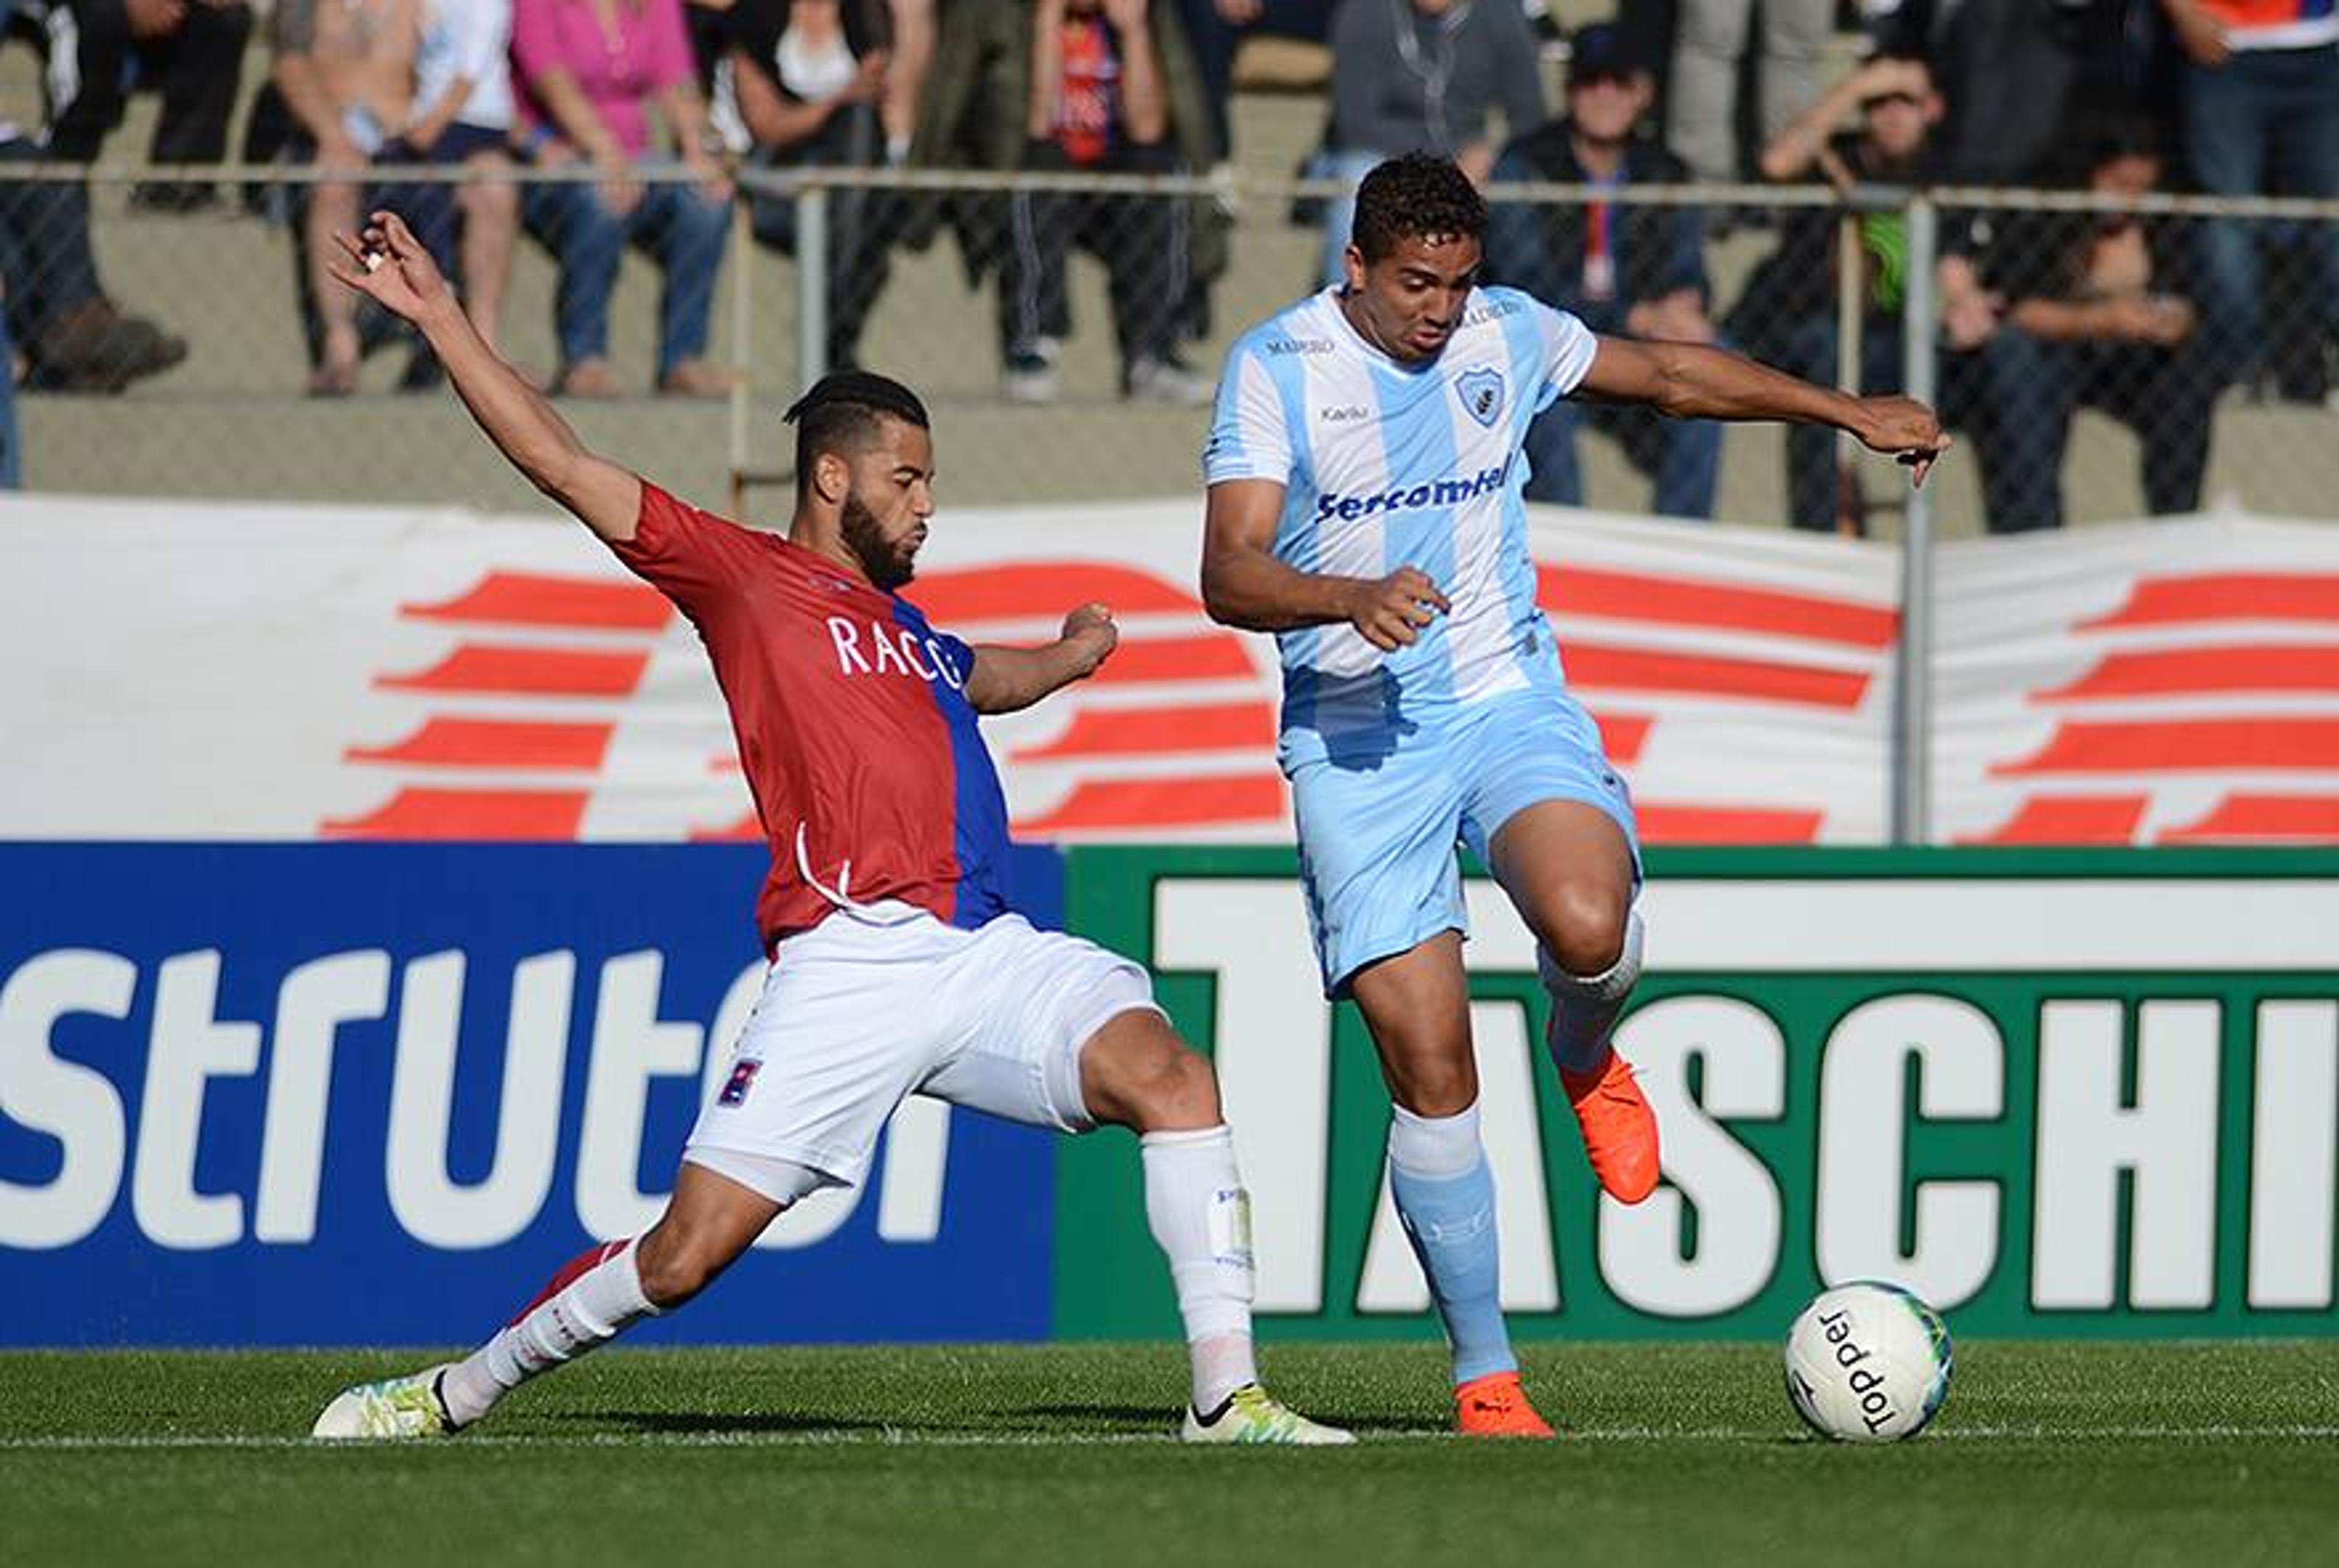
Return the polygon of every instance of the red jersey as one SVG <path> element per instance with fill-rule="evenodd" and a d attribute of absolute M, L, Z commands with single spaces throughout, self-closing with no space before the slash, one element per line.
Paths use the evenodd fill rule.
<path fill-rule="evenodd" d="M 2331 42 L 2339 33 L 2339 17 L 2334 16 L 2334 0 L 2202 0 L 2202 8 L 2229 29 L 2230 41 L 2236 49 L 2310 47 Z"/>
<path fill-rule="evenodd" d="M 1117 43 L 1107 25 L 1100 17 L 1067 17 L 1061 32 L 1061 77 L 1053 133 L 1064 153 L 1076 164 L 1091 165 L 1101 162 L 1110 153 L 1118 135 L 1120 117 L 1119 91 L 1120 69 Z"/>
<path fill-rule="evenodd" d="M 758 924 L 767 946 L 816 924 L 840 905 L 901 900 L 960 928 L 977 928 L 1006 909 L 1007 814 L 1002 792 L 964 688 L 975 657 L 967 644 L 931 628 L 916 607 L 781 536 L 745 528 L 690 506 L 645 480 L 636 537 L 612 547 L 621 562 L 671 599 L 698 631 L 726 702 L 745 774 L 774 861 L 758 902 Z"/>

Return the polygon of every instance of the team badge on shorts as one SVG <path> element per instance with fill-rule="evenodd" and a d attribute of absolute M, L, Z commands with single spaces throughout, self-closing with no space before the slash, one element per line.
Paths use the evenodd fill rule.
<path fill-rule="evenodd" d="M 743 1105 L 762 1064 L 759 1059 L 743 1059 L 735 1063 L 725 1084 L 716 1099 L 720 1106 L 735 1108 Z"/>
<path fill-rule="evenodd" d="M 1503 379 L 1499 371 L 1488 367 L 1477 367 L 1466 371 L 1456 380 L 1456 389 L 1469 414 L 1484 427 L 1492 428 L 1502 412 L 1504 399 Z"/>

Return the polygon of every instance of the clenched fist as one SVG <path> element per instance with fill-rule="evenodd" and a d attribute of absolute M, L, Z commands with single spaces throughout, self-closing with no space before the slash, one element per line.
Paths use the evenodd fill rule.
<path fill-rule="evenodd" d="M 1432 624 L 1437 615 L 1450 610 L 1450 603 L 1434 580 L 1416 567 L 1406 566 L 1378 580 L 1357 580 L 1351 592 L 1347 616 L 1355 628 L 1377 647 L 1387 653 L 1417 643 L 1421 631 Z"/>

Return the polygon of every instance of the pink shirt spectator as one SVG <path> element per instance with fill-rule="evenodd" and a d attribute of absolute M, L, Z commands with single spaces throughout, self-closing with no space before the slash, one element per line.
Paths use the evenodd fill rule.
<path fill-rule="evenodd" d="M 558 128 L 535 89 L 547 71 L 567 70 L 613 134 L 630 156 L 640 158 L 649 147 L 649 104 L 659 91 L 692 79 L 693 70 L 681 0 L 614 0 L 614 30 L 607 30 L 592 0 L 514 0 L 511 52 L 520 122 L 530 131 Z"/>

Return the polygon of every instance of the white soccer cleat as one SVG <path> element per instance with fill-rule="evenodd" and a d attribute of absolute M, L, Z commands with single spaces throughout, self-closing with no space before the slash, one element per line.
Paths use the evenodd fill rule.
<path fill-rule="evenodd" d="M 1206 1417 L 1189 1406 L 1182 1424 L 1181 1440 L 1188 1443 L 1305 1445 L 1340 1445 L 1357 1442 L 1351 1432 L 1310 1421 L 1279 1403 L 1255 1382 L 1237 1389 L 1223 1405 Z"/>
<path fill-rule="evenodd" d="M 412 1375 L 350 1386 L 337 1395 L 318 1416 L 311 1434 L 313 1438 L 331 1441 L 380 1440 L 409 1440 L 449 1435 L 456 1430 L 438 1391 L 439 1379 L 451 1363 L 434 1366 Z"/>

